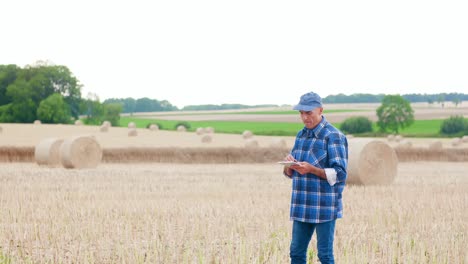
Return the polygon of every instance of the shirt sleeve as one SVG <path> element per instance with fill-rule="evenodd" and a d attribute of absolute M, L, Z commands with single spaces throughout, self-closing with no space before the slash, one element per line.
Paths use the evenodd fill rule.
<path fill-rule="evenodd" d="M 335 170 L 336 169 L 330 168 L 324 168 L 325 172 L 328 183 L 332 186 L 334 186 L 336 182 L 337 174 Z"/>
<path fill-rule="evenodd" d="M 332 168 L 335 172 L 335 183 L 343 183 L 346 181 L 347 177 L 348 150 L 348 143 L 346 137 L 343 135 L 339 134 L 330 139 L 330 142 L 328 146 L 329 160 L 327 167 Z M 328 180 L 328 174 L 327 176 L 327 182 Z"/>

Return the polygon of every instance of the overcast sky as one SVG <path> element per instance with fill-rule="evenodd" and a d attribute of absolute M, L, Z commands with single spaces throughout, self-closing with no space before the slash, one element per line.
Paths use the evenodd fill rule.
<path fill-rule="evenodd" d="M 38 60 L 47 60 L 55 64 L 67 66 L 83 85 L 82 93 L 84 97 L 90 92 L 97 94 L 102 101 L 107 98 L 144 97 L 168 101 L 175 105 L 238 103 L 245 104 L 297 104 L 299 96 L 308 91 L 315 91 L 324 97 L 331 94 L 374 93 L 415 93 L 468 92 L 468 1 L 394 0 L 390 1 L 368 0 L 339 1 L 211 0 L 124 1 L 84 0 L 16 0 L 1 2 L 0 64 L 15 64 L 22 67 Z"/>

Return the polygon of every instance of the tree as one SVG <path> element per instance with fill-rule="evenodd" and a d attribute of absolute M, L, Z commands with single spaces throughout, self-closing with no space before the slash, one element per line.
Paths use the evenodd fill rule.
<path fill-rule="evenodd" d="M 120 122 L 120 115 L 122 111 L 123 108 L 121 104 L 117 103 L 112 103 L 114 104 L 103 104 L 105 111 L 105 120 L 111 122 L 112 126 L 119 126 Z"/>
<path fill-rule="evenodd" d="M 69 107 L 66 103 L 61 95 L 57 93 L 54 93 L 41 102 L 37 110 L 37 115 L 38 119 L 45 123 L 62 123 L 67 124 L 71 122 L 71 116 Z"/>
<path fill-rule="evenodd" d="M 402 129 L 411 125 L 414 121 L 414 112 L 409 102 L 399 95 L 387 95 L 382 99 L 382 104 L 377 110 L 378 121 L 377 124 L 380 129 L 385 132 L 389 130 L 393 132 L 398 133 L 399 129 Z"/>
<path fill-rule="evenodd" d="M 452 101 L 455 105 L 457 108 L 458 106 L 461 102 L 462 101 L 458 98 L 454 98 Z"/>

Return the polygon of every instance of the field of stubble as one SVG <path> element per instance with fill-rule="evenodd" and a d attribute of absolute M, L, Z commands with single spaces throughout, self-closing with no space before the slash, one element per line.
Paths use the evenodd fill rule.
<path fill-rule="evenodd" d="M 281 175 L 281 167 L 275 164 L 197 165 L 171 164 L 102 164 L 96 169 L 74 170 L 43 168 L 31 163 L 0 163 L 0 263 L 288 263 L 291 222 L 289 218 L 290 181 Z M 468 186 L 468 163 L 419 162 L 399 164 L 397 180 L 390 186 L 347 186 L 344 195 L 344 218 L 337 221 L 335 244 L 336 263 L 467 263 L 468 225 Z M 311 243 L 309 258 L 316 264 L 315 237 Z"/>

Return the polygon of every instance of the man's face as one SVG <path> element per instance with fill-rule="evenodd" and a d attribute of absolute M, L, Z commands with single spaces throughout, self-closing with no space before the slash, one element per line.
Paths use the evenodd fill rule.
<path fill-rule="evenodd" d="M 324 108 L 320 107 L 315 109 L 311 111 L 300 111 L 300 115 L 303 122 L 306 127 L 306 128 L 310 129 L 314 128 L 320 123 L 322 119 L 322 115 L 323 109 Z"/>

